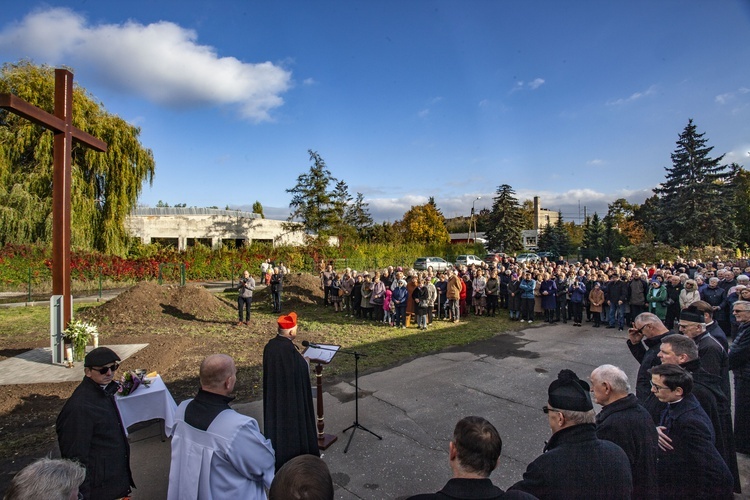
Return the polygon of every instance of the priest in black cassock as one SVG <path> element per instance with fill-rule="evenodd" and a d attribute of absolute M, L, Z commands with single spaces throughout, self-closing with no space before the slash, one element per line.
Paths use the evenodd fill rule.
<path fill-rule="evenodd" d="M 277 472 L 289 460 L 297 456 L 308 454 L 319 456 L 316 425 L 309 369 L 309 365 L 293 342 L 297 333 L 297 314 L 292 312 L 278 317 L 278 334 L 265 345 L 263 356 L 263 392 L 264 434 L 271 442 L 275 451 Z"/>

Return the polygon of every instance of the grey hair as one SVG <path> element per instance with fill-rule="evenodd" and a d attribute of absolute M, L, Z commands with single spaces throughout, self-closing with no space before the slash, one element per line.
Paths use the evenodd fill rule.
<path fill-rule="evenodd" d="M 629 393 L 631 389 L 628 378 L 623 370 L 611 364 L 605 364 L 598 367 L 591 372 L 591 377 L 607 383 L 611 386 L 613 391 L 617 393 Z"/>
<path fill-rule="evenodd" d="M 4 500 L 69 500 L 73 492 L 77 492 L 86 475 L 86 471 L 84 467 L 76 462 L 64 459 L 56 459 L 42 458 L 22 469 L 12 480 L 9 488 L 4 496 Z"/>
<path fill-rule="evenodd" d="M 645 312 L 638 315 L 635 319 L 637 321 L 644 324 L 658 324 L 662 323 L 659 317 L 652 313 Z"/>
<path fill-rule="evenodd" d="M 563 415 L 566 421 L 574 425 L 589 424 L 596 424 L 596 415 L 593 409 L 588 411 L 557 410 Z"/>

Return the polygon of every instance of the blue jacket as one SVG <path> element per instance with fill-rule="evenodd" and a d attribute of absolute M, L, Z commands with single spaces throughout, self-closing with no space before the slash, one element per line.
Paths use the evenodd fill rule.
<path fill-rule="evenodd" d="M 569 286 L 570 301 L 576 303 L 582 303 L 586 294 L 586 289 L 584 283 L 580 281 L 576 281 Z"/>
<path fill-rule="evenodd" d="M 521 299 L 534 299 L 534 292 L 536 285 L 536 281 L 532 279 L 528 280 L 524 279 L 520 281 Z"/>
<path fill-rule="evenodd" d="M 406 287 L 398 287 L 393 290 L 391 299 L 394 303 L 396 307 L 402 306 L 406 306 L 406 302 L 408 298 L 408 291 Z"/>

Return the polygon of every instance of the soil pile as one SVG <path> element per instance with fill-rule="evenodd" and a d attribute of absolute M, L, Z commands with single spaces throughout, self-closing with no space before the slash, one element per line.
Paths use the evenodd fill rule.
<path fill-rule="evenodd" d="M 298 305 L 321 304 L 324 296 L 324 292 L 320 287 L 320 278 L 306 273 L 298 273 L 294 274 L 289 274 L 284 276 L 282 290 L 282 301 L 284 309 L 293 308 Z M 254 301 L 259 300 L 264 301 L 266 300 L 271 301 L 271 287 L 269 286 L 259 290 L 256 289 L 254 296 Z"/>
<path fill-rule="evenodd" d="M 172 285 L 161 286 L 153 282 L 141 282 L 113 299 L 100 306 L 86 311 L 80 315 L 84 318 L 97 324 L 115 323 L 120 324 L 145 324 L 169 316 L 179 319 L 188 320 L 221 321 L 231 307 L 201 286 L 187 285 L 183 287 Z"/>

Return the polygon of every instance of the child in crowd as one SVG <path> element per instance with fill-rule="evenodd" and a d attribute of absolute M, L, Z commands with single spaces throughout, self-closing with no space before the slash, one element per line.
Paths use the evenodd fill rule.
<path fill-rule="evenodd" d="M 390 289 L 386 289 L 384 301 L 383 306 L 384 316 L 383 323 L 388 325 L 393 326 L 394 322 L 395 304 L 392 304 L 392 292 Z"/>

